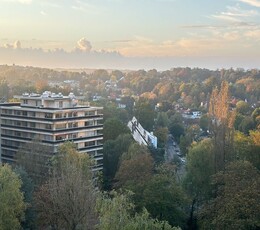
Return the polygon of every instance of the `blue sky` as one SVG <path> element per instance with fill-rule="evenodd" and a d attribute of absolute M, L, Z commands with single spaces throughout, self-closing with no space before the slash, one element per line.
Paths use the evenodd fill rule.
<path fill-rule="evenodd" d="M 215 1 L 207 0 L 130 0 L 37 0 L 0 0 L 0 64 L 15 62 L 23 64 L 30 64 L 30 54 L 46 56 L 46 52 L 51 52 L 52 56 L 66 54 L 66 58 L 77 54 L 88 58 L 95 57 L 98 63 L 96 56 L 116 56 L 120 55 L 124 58 L 140 60 L 155 58 L 155 62 L 169 58 L 182 59 L 185 66 L 185 57 L 190 60 L 195 60 L 209 58 L 218 60 L 216 67 L 227 67 L 236 64 L 235 60 L 243 67 L 253 68 L 258 66 L 256 59 L 260 59 L 260 0 L 221 0 Z M 220 63 L 221 58 L 228 58 L 233 61 L 229 63 Z M 40 57 L 41 63 L 31 63 L 44 66 L 44 57 Z M 25 55 L 27 62 L 18 61 Z M 66 64 L 58 63 L 59 67 Z"/>

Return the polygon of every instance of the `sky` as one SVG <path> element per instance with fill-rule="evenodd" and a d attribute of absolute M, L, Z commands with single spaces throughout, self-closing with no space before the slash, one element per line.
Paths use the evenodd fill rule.
<path fill-rule="evenodd" d="M 259 68 L 260 52 L 260 0 L 120 0 L 0 0 L 0 64 L 12 64 L 58 68 L 92 68 L 147 69 L 155 68 L 162 70 L 180 66 L 199 67 L 215 69 L 220 68 Z"/>

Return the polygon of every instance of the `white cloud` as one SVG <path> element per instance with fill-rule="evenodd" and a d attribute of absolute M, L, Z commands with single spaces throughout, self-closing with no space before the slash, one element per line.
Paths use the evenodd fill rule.
<path fill-rule="evenodd" d="M 251 17 L 257 16 L 258 14 L 258 12 L 254 10 L 246 10 L 242 9 L 239 5 L 235 6 L 227 6 L 226 8 L 227 10 L 210 16 L 213 18 L 227 21 L 236 22 L 240 22 L 246 19 L 246 20 Z"/>
<path fill-rule="evenodd" d="M 80 11 L 86 13 L 92 13 L 96 14 L 100 12 L 101 8 L 99 8 L 94 5 L 87 2 L 82 1 L 80 0 L 76 0 L 71 7 L 74 10 Z"/>
<path fill-rule="evenodd" d="M 15 3 L 27 4 L 31 4 L 32 2 L 32 0 L 0 0 L 0 2 L 3 1 L 1 2 Z"/>
<path fill-rule="evenodd" d="M 13 46 L 15 50 L 16 49 L 21 49 L 21 42 L 20 41 L 16 41 Z"/>
<path fill-rule="evenodd" d="M 90 52 L 92 48 L 92 46 L 90 42 L 85 38 L 81 38 L 77 43 L 78 47 L 81 51 L 88 52 Z"/>
<path fill-rule="evenodd" d="M 43 16 L 46 16 L 48 14 L 44 11 L 42 11 L 39 13 Z"/>
<path fill-rule="evenodd" d="M 258 0 L 238 0 L 241 2 L 246 3 L 252 6 L 259 7 L 260 7 L 260 1 Z"/>

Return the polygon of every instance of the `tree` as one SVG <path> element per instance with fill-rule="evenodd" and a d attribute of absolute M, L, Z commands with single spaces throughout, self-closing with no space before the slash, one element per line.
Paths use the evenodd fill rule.
<path fill-rule="evenodd" d="M 96 198 L 96 192 L 94 188 L 92 179 L 93 177 L 91 170 L 91 162 L 89 156 L 86 154 L 81 154 L 77 152 L 74 145 L 68 142 L 64 144 L 60 147 L 58 156 L 54 158 L 52 162 L 53 166 L 50 177 L 45 184 L 41 186 L 36 195 L 36 204 L 38 215 L 39 225 L 43 227 L 51 226 L 56 229 L 69 229 L 73 230 L 78 229 L 93 229 L 96 222 L 95 204 Z"/>
<path fill-rule="evenodd" d="M 242 121 L 239 126 L 239 130 L 246 134 L 249 134 L 249 131 L 254 129 L 255 128 L 255 124 L 253 118 L 249 117 L 245 117 Z"/>
<path fill-rule="evenodd" d="M 114 140 L 121 134 L 130 133 L 130 130 L 119 120 L 114 118 L 110 118 L 106 120 L 104 124 L 103 133 L 104 137 L 104 141 L 110 140 Z"/>
<path fill-rule="evenodd" d="M 21 167 L 15 167 L 14 170 L 14 172 L 18 175 L 22 182 L 21 191 L 24 195 L 24 202 L 26 203 L 25 218 L 23 219 L 21 224 L 23 229 L 34 229 L 36 228 L 35 223 L 36 217 L 36 213 L 34 209 L 33 196 L 35 186 L 32 180 L 29 176 L 27 172 Z"/>
<path fill-rule="evenodd" d="M 140 124 L 144 127 L 143 128 L 149 131 L 153 130 L 154 121 L 155 117 L 155 113 L 153 108 L 150 102 L 143 99 L 138 99 L 140 100 L 136 103 L 135 110 L 135 116 Z"/>
<path fill-rule="evenodd" d="M 213 198 L 210 202 L 201 209 L 200 214 L 200 221 L 201 229 L 227 229 L 233 230 L 241 229 L 239 230 L 248 229 L 260 229 L 260 203 L 258 202 L 260 199 L 260 180 L 259 171 L 248 162 L 244 161 L 235 161 L 228 166 L 225 171 L 222 171 L 215 175 L 213 183 L 217 188 L 217 197 Z"/>
<path fill-rule="evenodd" d="M 21 228 L 20 222 L 21 222 L 24 216 L 24 212 L 26 208 L 26 206 L 23 200 L 24 198 L 23 194 L 20 190 L 22 185 L 22 183 L 18 176 L 12 171 L 11 166 L 7 165 L 0 166 L 0 202 L 1 206 L 0 211 L 0 229 L 8 230 L 19 229 Z"/>
<path fill-rule="evenodd" d="M 157 127 L 167 127 L 169 123 L 169 120 L 166 112 L 159 112 L 157 117 L 156 124 Z"/>
<path fill-rule="evenodd" d="M 154 133 L 154 134 L 157 138 L 158 143 L 158 147 L 163 148 L 164 148 L 168 138 L 168 128 L 165 127 L 165 128 L 160 127 L 156 129 Z"/>
<path fill-rule="evenodd" d="M 150 154 L 146 148 L 135 143 L 129 147 L 128 153 L 126 153 L 122 155 L 122 159 L 118 170 L 115 177 L 116 183 L 116 187 L 119 188 L 123 187 L 131 190 L 134 191 L 138 185 L 142 185 L 143 183 L 151 178 L 154 164 L 152 156 Z"/>
<path fill-rule="evenodd" d="M 209 126 L 209 118 L 207 114 L 205 114 L 201 116 L 200 121 L 200 128 L 205 132 L 208 130 Z"/>
<path fill-rule="evenodd" d="M 167 221 L 173 226 L 185 227 L 186 215 L 185 211 L 187 200 L 185 194 L 180 185 L 177 184 L 175 177 L 176 177 L 175 172 L 176 171 L 166 165 L 162 165 L 161 167 L 157 169 L 158 173 L 153 176 L 149 181 L 147 179 L 142 191 L 142 196 L 139 197 L 139 200 L 135 197 L 136 203 L 139 207 L 145 207 L 151 215 L 152 217 L 162 221 Z"/>
<path fill-rule="evenodd" d="M 155 165 L 159 165 L 163 163 L 165 160 L 165 149 L 163 148 L 155 148 L 155 147 L 151 145 L 152 146 L 148 146 L 149 152 L 150 150 L 151 155 L 153 158 Z"/>
<path fill-rule="evenodd" d="M 218 89 L 213 90 L 210 100 L 209 114 L 211 122 L 210 123 L 210 131 L 213 136 L 214 155 L 214 159 L 215 173 L 220 170 L 224 169 L 227 162 L 233 158 L 232 152 L 232 148 L 234 131 L 233 127 L 235 118 L 235 112 L 230 111 L 228 102 L 229 98 L 229 91 L 228 82 L 222 82 L 220 91 L 216 90 Z"/>
<path fill-rule="evenodd" d="M 196 225 L 197 211 L 211 196 L 212 187 L 211 182 L 211 177 L 214 173 L 214 162 L 213 147 L 212 143 L 210 139 L 206 139 L 192 146 L 189 150 L 187 157 L 186 174 L 183 183 L 184 187 L 189 195 L 191 199 L 191 203 L 189 223 L 190 227 L 194 227 Z"/>
<path fill-rule="evenodd" d="M 242 133 L 237 131 L 235 134 L 234 141 L 234 149 L 235 155 L 238 160 L 243 160 L 248 161 L 255 167 L 259 169 L 260 169 L 260 140 L 256 139 L 260 137 L 260 132 L 258 131 L 250 131 L 250 135 L 246 135 Z"/>
<path fill-rule="evenodd" d="M 170 132 L 178 143 L 180 142 L 180 137 L 185 134 L 185 131 L 183 125 L 180 123 L 171 123 L 169 127 L 169 130 Z"/>
<path fill-rule="evenodd" d="M 210 178 L 214 173 L 214 163 L 213 159 L 214 159 L 212 152 L 213 147 L 210 138 L 202 141 L 191 147 L 188 153 L 187 158 L 187 164 L 186 168 L 187 172 L 184 183 L 188 191 L 196 201 L 196 202 L 200 204 L 207 200 L 210 196 L 211 191 Z"/>
<path fill-rule="evenodd" d="M 107 141 L 104 143 L 103 156 L 103 164 L 104 172 L 103 170 L 104 176 L 104 189 L 107 190 L 111 189 L 113 179 L 119 166 L 119 161 L 123 153 L 127 152 L 129 147 L 133 141 L 132 136 L 129 134 L 121 134 L 115 139 L 117 140 L 111 140 Z"/>
<path fill-rule="evenodd" d="M 250 111 L 250 107 L 248 103 L 244 101 L 238 101 L 236 104 L 236 108 L 237 112 L 241 113 L 243 115 L 247 115 Z"/>
<path fill-rule="evenodd" d="M 99 213 L 99 223 L 97 228 L 101 230 L 111 230 L 109 229 L 118 230 L 151 230 L 149 229 L 156 230 L 162 230 L 160 229 L 169 230 L 179 230 L 179 228 L 172 227 L 165 221 L 159 221 L 156 219 L 152 219 L 146 209 L 144 209 L 139 213 L 134 213 L 134 205 L 130 199 L 131 193 L 121 194 L 114 192 L 108 196 L 109 195 L 105 194 L 98 200 L 97 209 Z"/>

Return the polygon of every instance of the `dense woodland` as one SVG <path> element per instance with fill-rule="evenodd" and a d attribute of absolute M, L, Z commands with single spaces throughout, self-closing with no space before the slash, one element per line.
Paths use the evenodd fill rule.
<path fill-rule="evenodd" d="M 46 159 L 49 150 L 36 140 L 31 144 L 21 146 L 16 156 L 17 162 L 13 167 L 6 165 L 0 167 L 0 229 L 77 229 L 141 229 L 260 229 L 260 179 L 259 175 L 260 165 L 260 70 L 227 69 L 217 70 L 177 68 L 161 72 L 155 70 L 143 71 L 96 70 L 90 73 L 83 70 L 78 72 L 14 66 L 0 66 L 0 96 L 3 101 L 14 101 L 13 96 L 26 92 L 34 92 L 41 93 L 46 90 L 61 92 L 65 95 L 71 92 L 81 96 L 83 102 L 88 102 L 92 105 L 103 106 L 104 120 L 104 169 L 102 175 L 93 175 L 91 171 L 92 160 L 86 155 L 79 154 L 72 143 L 66 143 L 61 146 L 57 155 Z M 158 148 L 141 146 L 132 139 L 130 131 L 125 124 L 135 115 L 146 130 L 154 132 L 158 139 Z M 169 160 L 166 155 L 166 146 L 170 134 L 180 147 L 182 156 L 187 160 L 183 163 L 176 159 Z M 187 119 L 182 114 L 198 110 L 203 115 L 198 119 Z M 79 83 L 75 85 L 64 84 L 64 80 L 72 80 Z M 124 109 L 118 104 L 125 104 Z M 92 100 L 98 96 L 99 100 Z"/>

